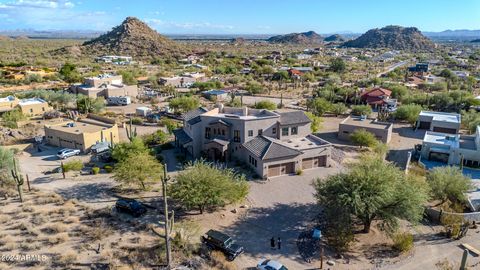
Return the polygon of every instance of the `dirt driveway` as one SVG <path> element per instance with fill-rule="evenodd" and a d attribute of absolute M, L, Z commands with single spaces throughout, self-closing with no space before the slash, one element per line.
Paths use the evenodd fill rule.
<path fill-rule="evenodd" d="M 318 212 L 313 194 L 312 179 L 319 177 L 323 178 L 328 175 L 337 173 L 343 167 L 335 166 L 331 168 L 323 168 L 307 170 L 300 176 L 283 176 L 274 178 L 269 181 L 251 182 L 248 199 L 250 206 L 245 216 L 239 219 L 231 225 L 220 229 L 229 234 L 245 247 L 246 253 L 235 260 L 241 269 L 255 266 L 258 261 L 263 258 L 270 258 L 282 262 L 290 269 L 303 269 L 312 268 L 312 264 L 307 263 L 301 258 L 296 245 L 296 240 L 301 232 Z M 281 238 L 282 242 L 281 250 L 270 248 L 270 237 Z"/>

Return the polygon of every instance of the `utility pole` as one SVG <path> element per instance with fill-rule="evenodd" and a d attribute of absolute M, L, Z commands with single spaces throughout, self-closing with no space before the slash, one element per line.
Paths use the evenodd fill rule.
<path fill-rule="evenodd" d="M 164 174 L 162 179 L 162 185 L 164 204 L 164 231 L 166 247 L 166 253 L 167 269 L 170 269 L 171 258 L 170 241 L 169 221 L 168 212 L 167 191 L 167 166 L 165 162 L 163 163 L 164 169 Z"/>

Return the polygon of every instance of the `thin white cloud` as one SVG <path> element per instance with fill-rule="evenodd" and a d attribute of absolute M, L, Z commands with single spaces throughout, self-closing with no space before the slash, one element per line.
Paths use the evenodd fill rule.
<path fill-rule="evenodd" d="M 215 24 L 208 22 L 183 22 L 165 21 L 160 19 L 152 18 L 149 18 L 144 21 L 151 26 L 157 28 L 179 29 L 182 30 L 209 30 L 213 29 L 222 30 L 232 30 L 236 28 L 233 25 Z"/>
<path fill-rule="evenodd" d="M 0 7 L 7 8 L 34 8 L 51 9 L 72 8 L 76 5 L 72 2 L 63 0 L 17 0 L 13 1 L 7 2 L 1 5 Z"/>

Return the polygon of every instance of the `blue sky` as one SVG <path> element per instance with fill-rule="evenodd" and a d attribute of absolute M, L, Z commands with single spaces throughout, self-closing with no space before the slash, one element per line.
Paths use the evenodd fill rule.
<path fill-rule="evenodd" d="M 415 26 L 424 31 L 440 31 L 448 29 L 480 29 L 480 1 L 474 0 L 322 0 L 299 0 L 295 1 L 271 0 L 168 0 L 40 0 L 0 0 L 0 30 L 28 29 L 43 30 L 98 30 L 105 31 L 118 24 L 127 16 L 135 16 L 141 19 L 160 32 L 170 34 L 267 34 L 297 32 L 312 30 L 321 33 L 329 33 L 349 31 L 358 33 L 373 28 L 389 25 Z"/>

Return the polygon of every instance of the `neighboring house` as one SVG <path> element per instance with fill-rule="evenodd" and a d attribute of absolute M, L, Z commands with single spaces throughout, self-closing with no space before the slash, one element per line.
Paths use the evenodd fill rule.
<path fill-rule="evenodd" d="M 429 111 L 421 111 L 417 120 L 416 125 L 417 129 L 424 129 L 432 131 L 453 134 L 458 134 L 461 124 L 461 115 L 456 113 L 435 112 Z"/>
<path fill-rule="evenodd" d="M 38 98 L 18 99 L 14 96 L 8 96 L 4 98 L 0 98 L 0 112 L 7 112 L 12 110 L 16 108 L 19 108 L 23 114 L 31 116 L 42 115 L 46 112 L 53 110 L 46 101 L 42 99 Z"/>
<path fill-rule="evenodd" d="M 458 165 L 462 163 L 465 166 L 479 168 L 480 166 L 480 126 L 477 126 L 475 135 L 471 135 L 449 134 L 437 132 L 427 131 L 423 140 L 421 152 L 421 158 L 429 160 L 443 162 L 452 165 Z"/>
<path fill-rule="evenodd" d="M 18 106 L 21 110 L 23 114 L 33 116 L 39 115 L 43 115 L 44 113 L 49 111 L 53 108 L 49 106 L 48 102 L 42 99 L 38 98 L 30 98 L 28 99 L 23 99 L 19 101 Z"/>
<path fill-rule="evenodd" d="M 102 97 L 106 98 L 110 97 L 127 96 L 134 98 L 138 95 L 138 89 L 137 85 L 127 85 L 123 84 L 123 80 L 121 75 L 102 74 L 96 77 L 89 77 L 85 78 L 83 84 L 75 84 L 70 87 L 70 91 L 76 94 L 82 94 L 92 98 Z"/>
<path fill-rule="evenodd" d="M 204 157 L 213 160 L 227 161 L 238 160 L 247 163 L 260 177 L 265 178 L 294 173 L 299 170 L 329 166 L 330 160 L 331 144 L 310 133 L 310 121 L 303 111 L 290 111 L 282 112 L 244 108 L 232 108 L 220 106 L 211 110 L 201 108 L 188 112 L 183 116 L 184 122 L 183 128 L 175 130 L 175 144 L 194 158 Z"/>
<path fill-rule="evenodd" d="M 212 89 L 212 90 L 205 91 L 201 94 L 204 94 L 202 95 L 209 99 L 213 99 L 212 98 L 218 101 L 227 99 L 229 94 L 229 92 L 224 90 L 216 90 Z"/>
<path fill-rule="evenodd" d="M 15 96 L 6 96 L 8 97 L 0 98 L 0 113 L 10 111 L 12 110 L 18 105 L 19 101 Z"/>
<path fill-rule="evenodd" d="M 295 58 L 299 60 L 304 60 L 312 58 L 312 55 L 308 54 L 299 54 L 295 55 Z"/>
<path fill-rule="evenodd" d="M 350 140 L 350 135 L 356 131 L 356 130 L 363 129 L 373 134 L 380 141 L 384 143 L 389 143 L 392 135 L 393 123 L 379 122 L 375 119 L 366 119 L 361 117 L 357 117 L 349 116 L 339 124 L 339 128 L 338 137 L 343 140 Z"/>
<path fill-rule="evenodd" d="M 388 105 L 391 102 L 389 102 L 392 91 L 384 88 L 378 87 L 365 92 L 361 94 L 361 100 L 371 106 L 375 108 L 376 108 Z"/>
<path fill-rule="evenodd" d="M 410 72 L 417 73 L 422 73 L 420 74 L 427 73 L 429 70 L 429 64 L 427 63 L 416 63 L 416 65 L 414 66 L 408 67 L 408 71 Z"/>
<path fill-rule="evenodd" d="M 463 79 L 467 79 L 465 78 L 469 77 L 470 73 L 467 71 L 452 71 L 453 75 L 454 73 L 458 78 Z"/>
<path fill-rule="evenodd" d="M 187 73 L 180 75 L 182 76 L 162 77 L 159 79 L 159 83 L 163 86 L 172 86 L 176 88 L 185 87 L 189 87 L 193 85 L 193 83 L 203 81 L 205 77 L 204 73 L 193 72 L 191 73 Z"/>
<path fill-rule="evenodd" d="M 81 120 L 76 122 L 65 122 L 60 124 L 50 125 L 45 125 L 45 138 L 47 143 L 51 145 L 65 148 L 78 149 L 86 153 L 95 143 L 106 141 L 115 143 L 119 143 L 119 136 L 117 124 L 112 125 L 90 122 L 86 120 Z"/>
<path fill-rule="evenodd" d="M 440 83 L 445 81 L 445 78 L 433 75 L 434 74 L 424 75 L 423 77 L 425 81 L 425 83 L 430 84 Z"/>
<path fill-rule="evenodd" d="M 95 61 L 98 62 L 111 63 L 119 65 L 127 65 L 132 63 L 133 61 L 132 57 L 128 56 L 120 56 L 112 55 L 108 55 L 106 56 L 102 56 L 95 58 Z"/>

